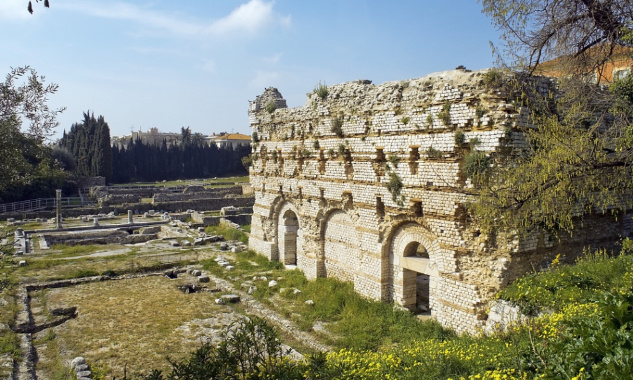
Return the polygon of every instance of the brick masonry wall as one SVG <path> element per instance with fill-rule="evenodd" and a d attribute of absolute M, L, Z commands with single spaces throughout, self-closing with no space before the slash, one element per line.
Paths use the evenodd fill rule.
<path fill-rule="evenodd" d="M 289 109 L 278 90 L 269 88 L 249 105 L 249 120 L 258 140 L 252 144 L 254 160 L 250 172 L 250 184 L 255 195 L 249 247 L 273 260 L 292 261 L 310 277 L 327 276 L 353 282 L 356 290 L 369 298 L 396 303 L 412 309 L 424 299 L 419 293 L 428 292 L 427 306 L 438 321 L 461 332 L 476 332 L 485 325 L 487 306 L 495 292 L 506 283 L 529 270 L 532 263 L 548 261 L 555 244 L 542 234 L 522 238 L 498 236 L 496 240 L 480 235 L 477 226 L 466 223 L 465 206 L 471 185 L 460 167 L 469 145 L 456 141 L 456 134 L 463 133 L 465 142 L 478 138 L 477 150 L 498 155 L 508 145 L 525 143 L 513 127 L 526 124 L 529 110 L 511 105 L 504 91 L 486 88 L 483 82 L 486 71 L 470 72 L 457 70 L 432 74 L 423 78 L 374 85 L 367 81 L 354 81 L 328 87 L 328 96 L 322 99 L 315 93 L 309 93 L 305 106 Z M 615 236 L 612 232 L 590 232 L 582 237 L 584 244 Z M 534 83 L 544 92 L 551 86 L 547 79 L 539 79 Z M 396 177 L 402 182 L 400 192 L 390 191 Z M 421 275 L 429 276 L 425 288 L 418 285 Z M 272 102 L 277 106 L 273 112 L 265 106 Z"/>

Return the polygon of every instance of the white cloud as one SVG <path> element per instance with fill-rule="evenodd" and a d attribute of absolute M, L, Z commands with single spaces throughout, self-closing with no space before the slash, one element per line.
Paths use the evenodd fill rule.
<path fill-rule="evenodd" d="M 167 13 L 153 10 L 147 7 L 143 8 L 131 3 L 123 2 L 112 3 L 87 1 L 76 1 L 71 0 L 59 3 L 58 7 L 79 12 L 98 17 L 133 21 L 140 25 L 166 31 L 176 35 L 199 36 L 209 35 L 220 36 L 238 33 L 244 33 L 252 35 L 274 24 L 286 27 L 290 25 L 291 16 L 280 16 L 273 10 L 274 2 L 261 0 L 250 0 L 246 3 L 241 5 L 226 16 L 213 21 L 203 21 L 179 18 Z M 8 0 L 14 2 L 20 0 Z"/>
<path fill-rule="evenodd" d="M 260 0 L 250 0 L 248 3 L 241 5 L 236 9 L 232 11 L 229 15 L 214 22 L 207 28 L 209 33 L 219 35 L 244 31 L 248 33 L 255 33 L 273 23 L 275 18 L 273 11 L 273 3 Z"/>

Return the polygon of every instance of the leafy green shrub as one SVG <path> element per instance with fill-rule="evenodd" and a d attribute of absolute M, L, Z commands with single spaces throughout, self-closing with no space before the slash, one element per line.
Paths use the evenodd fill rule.
<path fill-rule="evenodd" d="M 448 101 L 443 104 L 442 109 L 437 115 L 440 120 L 442 121 L 445 126 L 448 126 L 450 122 L 450 111 L 451 105 Z"/>
<path fill-rule="evenodd" d="M 265 109 L 267 112 L 272 114 L 277 108 L 277 106 L 275 102 L 271 101 L 266 104 Z"/>
<path fill-rule="evenodd" d="M 337 118 L 332 119 L 330 131 L 336 135 L 337 137 L 342 138 L 343 136 L 343 132 L 342 127 L 343 123 L 343 119 L 339 117 L 335 117 Z"/>
<path fill-rule="evenodd" d="M 341 143 L 338 147 L 338 154 L 342 156 L 345 154 L 347 148 L 346 145 Z"/>
<path fill-rule="evenodd" d="M 486 72 L 483 76 L 483 84 L 489 89 L 501 87 L 504 83 L 503 74 L 499 69 L 495 69 L 493 68 Z"/>
<path fill-rule="evenodd" d="M 426 154 L 428 158 L 437 159 L 444 157 L 442 151 L 436 149 L 432 146 L 429 146 L 427 150 L 426 149 Z"/>
<path fill-rule="evenodd" d="M 400 158 L 396 155 L 389 155 L 388 159 L 391 164 L 393 164 L 394 168 L 397 168 L 398 163 L 400 162 Z"/>
<path fill-rule="evenodd" d="M 301 379 L 306 369 L 303 363 L 291 360 L 287 357 L 290 351 L 282 346 L 277 329 L 258 317 L 241 318 L 223 331 L 221 343 L 217 347 L 211 343 L 205 343 L 188 357 L 179 361 L 170 361 L 171 369 L 169 373 L 165 375 L 160 370 L 153 370 L 148 374 L 140 377 L 146 380 L 179 379 L 199 380 L 216 379 Z"/>
<path fill-rule="evenodd" d="M 429 127 L 431 127 L 433 123 L 433 115 L 430 113 L 429 113 L 426 118 L 426 121 Z"/>
<path fill-rule="evenodd" d="M 319 150 L 320 148 L 320 144 L 318 140 L 315 140 L 313 144 L 313 146 L 315 150 Z"/>
<path fill-rule="evenodd" d="M 323 83 L 319 82 L 315 87 L 314 89 L 314 93 L 322 100 L 325 100 L 327 97 L 329 92 L 327 86 Z"/>
<path fill-rule="evenodd" d="M 486 108 L 479 106 L 478 106 L 475 111 L 477 119 L 481 119 L 488 111 Z"/>
<path fill-rule="evenodd" d="M 402 124 L 407 125 L 410 121 L 410 117 L 403 117 L 401 120 Z"/>
<path fill-rule="evenodd" d="M 404 185 L 400 177 L 395 173 L 390 173 L 389 182 L 388 180 L 387 187 L 388 191 L 391 193 L 393 201 L 397 202 L 398 197 L 401 195 L 401 191 Z"/>
<path fill-rule="evenodd" d="M 489 168 L 490 164 L 490 157 L 483 152 L 475 150 L 473 150 L 468 153 L 464 159 L 463 168 L 464 172 L 468 178 L 472 179 L 479 175 L 481 175 Z"/>
<path fill-rule="evenodd" d="M 258 134 L 255 130 L 252 134 L 252 140 L 255 144 L 256 143 L 260 141 L 258 135 Z"/>
<path fill-rule="evenodd" d="M 465 143 L 465 134 L 460 130 L 459 130 L 455 132 L 454 139 L 455 139 L 455 143 L 458 147 Z"/>

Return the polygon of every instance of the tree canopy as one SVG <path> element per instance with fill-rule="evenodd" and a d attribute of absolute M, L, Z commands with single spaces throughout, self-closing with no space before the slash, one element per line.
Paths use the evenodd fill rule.
<path fill-rule="evenodd" d="M 526 67 L 534 68 L 546 60 L 565 57 L 571 61 L 566 70 L 582 73 L 600 68 L 621 46 L 631 46 L 633 42 L 632 28 L 633 14 L 633 2 L 629 0 L 559 0 L 555 1 L 545 0 L 481 0 L 483 12 L 489 16 L 500 31 L 505 46 L 501 52 L 504 57 L 510 59 L 511 63 Z"/>
<path fill-rule="evenodd" d="M 517 109 L 529 112 L 529 126 L 516 128 L 509 132 L 512 139 L 524 139 L 527 144 L 509 144 L 505 157 L 494 157 L 487 169 L 472 175 L 479 199 L 472 204 L 473 215 L 487 232 L 499 229 L 522 231 L 544 228 L 552 232 L 571 231 L 583 223 L 583 214 L 612 212 L 618 216 L 633 206 L 633 77 L 629 76 L 613 82 L 609 88 L 583 80 L 583 75 L 603 67 L 612 57 L 617 47 L 626 48 L 630 43 L 632 15 L 631 1 L 563 0 L 559 1 L 537 0 L 502 1 L 482 0 L 483 9 L 500 29 L 507 48 L 512 51 L 507 56 L 517 69 L 524 68 L 523 73 L 506 74 L 500 85 L 513 99 Z M 531 73 L 544 59 L 567 56 L 566 70 L 546 94 L 531 85 Z M 629 55 L 629 66 L 633 61 L 630 48 L 624 52 Z"/>
<path fill-rule="evenodd" d="M 110 130 L 108 125 L 103 116 L 96 117 L 88 111 L 82 115 L 84 118 L 82 122 L 73 124 L 69 132 L 64 134 L 59 142 L 59 146 L 71 153 L 75 160 L 76 166 L 74 170 L 75 174 L 81 176 L 100 176 L 105 177 L 107 182 L 110 182 L 112 177 L 112 153 L 110 141 Z"/>
<path fill-rule="evenodd" d="M 57 84 L 44 84 L 44 77 L 38 76 L 35 70 L 27 66 L 13 69 L 7 75 L 5 81 L 0 83 L 0 153 L 0 202 L 18 200 L 41 196 L 51 196 L 52 189 L 60 187 L 65 180 L 66 175 L 51 155 L 51 149 L 43 143 L 57 125 L 56 116 L 63 109 L 51 110 L 47 104 L 48 96 L 57 92 Z M 23 126 L 24 121 L 27 125 Z"/>

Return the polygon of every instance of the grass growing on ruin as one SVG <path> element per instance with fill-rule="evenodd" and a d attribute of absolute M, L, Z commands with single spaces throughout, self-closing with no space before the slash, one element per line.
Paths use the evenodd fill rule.
<path fill-rule="evenodd" d="M 10 358 L 17 361 L 21 358 L 20 343 L 18 335 L 11 330 L 15 320 L 18 310 L 16 302 L 16 280 L 14 270 L 16 264 L 9 254 L 7 247 L 0 247 L 0 361 L 4 361 L 5 358 Z M 0 366 L 0 379 L 11 378 L 11 374 L 12 368 L 4 367 Z"/>
<path fill-rule="evenodd" d="M 395 310 L 392 305 L 368 300 L 355 293 L 351 284 L 332 279 L 320 278 L 309 282 L 300 270 L 285 270 L 279 262 L 271 262 L 262 256 L 250 251 L 238 254 L 235 263 L 235 270 L 226 273 L 215 261 L 205 261 L 204 268 L 219 276 L 232 278 L 237 286 L 242 282 L 257 277 L 254 283 L 258 289 L 253 293 L 254 297 L 291 318 L 304 330 L 311 331 L 316 322 L 326 322 L 330 334 L 324 337 L 327 343 L 339 348 L 376 349 L 398 343 L 409 342 L 424 338 L 433 338 L 442 339 L 453 334 L 433 321 L 420 322 L 416 317 L 407 312 Z M 278 285 L 272 288 L 268 286 L 268 280 L 277 279 Z M 305 304 L 307 300 L 312 300 L 314 305 Z M 301 293 L 295 293 L 293 289 L 298 289 Z"/>
<path fill-rule="evenodd" d="M 9 357 L 15 360 L 19 360 L 21 357 L 20 344 L 19 336 L 8 327 L 13 326 L 17 313 L 17 308 L 13 286 L 0 291 L 0 299 L 4 300 L 0 306 L 0 326 L 5 326 L 0 329 L 0 357 L 5 356 Z M 0 378 L 10 378 L 11 368 L 4 368 L 0 367 Z"/>
<path fill-rule="evenodd" d="M 205 233 L 212 235 L 219 235 L 224 236 L 225 240 L 230 241 L 239 241 L 244 244 L 248 244 L 248 235 L 243 231 L 223 225 L 218 225 L 216 226 L 209 226 L 205 227 Z"/>
<path fill-rule="evenodd" d="M 325 279 L 307 282 L 299 272 L 268 268 L 269 278 L 278 278 L 279 285 L 277 289 L 267 288 L 264 283 L 257 283 L 259 290 L 254 295 L 274 300 L 270 304 L 281 310 L 301 315 L 296 320 L 320 320 L 328 322 L 334 343 L 341 349 L 328 353 L 316 362 L 309 363 L 306 378 L 359 379 L 513 379 L 550 378 L 584 379 L 629 378 L 633 368 L 633 243 L 625 239 L 621 255 L 612 257 L 603 252 L 589 253 L 572 265 L 562 265 L 556 258 L 548 270 L 522 277 L 500 293 L 500 297 L 517 303 L 526 311 L 544 313 L 524 324 L 490 336 L 459 336 L 436 325 L 416 322 L 408 313 L 395 311 L 388 305 L 371 302 L 353 293 L 351 284 Z M 300 294 L 288 291 L 281 293 L 278 288 L 295 287 L 302 290 Z M 244 278 L 249 268 L 238 259 L 237 264 Z M 316 302 L 313 307 L 306 306 L 302 301 L 309 298 Z M 313 370 L 317 371 L 320 377 L 308 372 Z M 252 253 L 247 253 L 248 260 L 252 260 Z"/>
<path fill-rule="evenodd" d="M 120 248 L 123 246 L 117 246 L 107 245 L 109 246 L 95 244 L 91 245 L 77 245 L 57 244 L 53 244 L 50 248 L 55 255 L 55 257 L 63 256 L 66 257 L 70 257 L 80 255 L 87 255 L 99 251 L 105 251 Z"/>
<path fill-rule="evenodd" d="M 151 250 L 149 255 L 141 253 L 137 247 L 129 248 L 125 247 L 126 251 L 113 256 L 101 257 L 84 257 L 80 258 L 66 257 L 58 258 L 54 256 L 36 257 L 28 258 L 26 266 L 14 269 L 14 275 L 21 278 L 25 282 L 37 282 L 58 280 L 87 277 L 99 275 L 118 275 L 130 273 L 155 271 L 163 268 L 188 264 L 193 260 L 197 260 L 198 254 L 192 251 L 176 251 L 162 255 L 153 255 Z"/>

